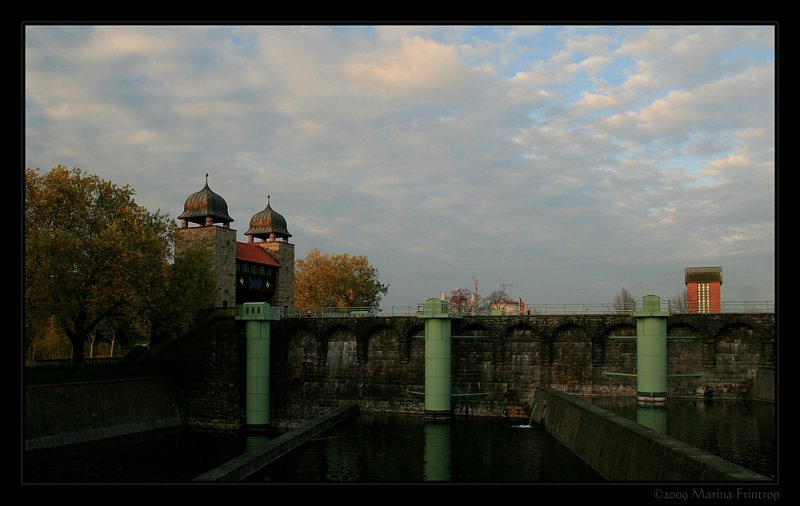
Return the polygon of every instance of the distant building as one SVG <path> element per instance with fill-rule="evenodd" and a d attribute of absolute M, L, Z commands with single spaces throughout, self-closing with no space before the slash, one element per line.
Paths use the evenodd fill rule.
<path fill-rule="evenodd" d="M 230 223 L 234 221 L 229 215 L 226 201 L 210 189 L 207 180 L 204 188 L 188 197 L 185 202 L 183 213 L 178 217 L 180 224 L 175 240 L 175 254 L 176 258 L 189 248 L 197 246 L 203 247 L 208 253 L 217 276 L 214 300 L 214 307 L 226 307 L 251 302 L 267 302 L 277 307 L 294 305 L 294 245 L 288 242 L 291 235 L 288 231 L 285 218 L 271 208 L 268 200 L 267 207 L 253 216 L 247 233 L 248 243 L 236 242 L 236 231 L 230 228 Z M 193 228 L 190 223 L 199 225 Z"/>
<path fill-rule="evenodd" d="M 719 313 L 721 310 L 721 287 L 723 279 L 722 274 L 722 267 L 689 267 L 685 268 L 685 280 L 687 299 L 687 312 L 692 313 Z"/>

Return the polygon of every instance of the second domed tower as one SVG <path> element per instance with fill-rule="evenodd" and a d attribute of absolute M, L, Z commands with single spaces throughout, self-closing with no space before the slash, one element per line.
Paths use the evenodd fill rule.
<path fill-rule="evenodd" d="M 280 266 L 277 282 L 277 296 L 274 302 L 280 307 L 291 307 L 294 302 L 294 264 L 295 258 L 294 245 L 288 242 L 292 235 L 288 230 L 286 219 L 279 213 L 272 209 L 269 194 L 266 208 L 251 217 L 249 229 L 245 233 L 248 239 L 248 244 L 255 244 L 261 247 L 273 258 L 277 261 Z"/>
<path fill-rule="evenodd" d="M 265 241 L 274 241 L 279 238 L 288 243 L 288 238 L 292 236 L 288 231 L 286 220 L 283 216 L 272 209 L 270 203 L 270 196 L 268 195 L 268 200 L 267 207 L 253 216 L 250 221 L 250 226 L 245 234 L 248 238 L 248 243 L 253 243 L 255 238 L 259 238 Z"/>

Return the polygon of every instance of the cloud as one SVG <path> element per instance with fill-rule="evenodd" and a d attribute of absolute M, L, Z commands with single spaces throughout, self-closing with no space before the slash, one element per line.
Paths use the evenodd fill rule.
<path fill-rule="evenodd" d="M 381 100 L 412 95 L 417 99 L 421 98 L 425 101 L 431 97 L 446 101 L 451 95 L 451 90 L 461 88 L 474 77 L 468 66 L 464 64 L 455 48 L 418 36 L 401 38 L 401 47 L 393 50 L 377 52 L 346 64 L 343 71 L 354 86 L 369 93 L 375 93 Z"/>
<path fill-rule="evenodd" d="M 769 65 L 747 70 L 740 74 L 707 84 L 703 84 L 693 89 L 668 92 L 663 98 L 656 99 L 638 111 L 629 111 L 609 117 L 605 123 L 618 132 L 635 132 L 635 137 L 643 140 L 658 137 L 671 137 L 682 138 L 687 137 L 689 133 L 707 128 L 722 130 L 748 128 L 753 124 L 766 124 L 774 115 L 773 97 L 774 83 L 774 68 Z M 753 100 L 753 97 L 762 97 L 764 100 Z"/>
<path fill-rule="evenodd" d="M 682 287 L 682 269 L 704 259 L 726 267 L 726 286 L 747 285 L 750 293 L 770 293 L 773 289 L 775 68 L 770 30 L 759 27 L 345 26 L 254 26 L 30 27 L 26 30 L 25 121 L 26 165 L 48 168 L 62 162 L 134 188 L 141 205 L 179 215 L 186 197 L 201 188 L 207 171 L 211 188 L 225 198 L 241 240 L 251 216 L 265 207 L 268 193 L 274 209 L 285 216 L 300 258 L 311 249 L 368 255 L 391 286 L 388 303 L 411 304 L 480 278 L 483 287 L 514 279 L 525 300 L 576 302 L 611 299 L 625 281 L 669 297 Z"/>

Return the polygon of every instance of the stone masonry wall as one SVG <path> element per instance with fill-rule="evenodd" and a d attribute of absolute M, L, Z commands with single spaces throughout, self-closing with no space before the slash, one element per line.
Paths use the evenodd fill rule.
<path fill-rule="evenodd" d="M 452 410 L 457 415 L 479 415 L 529 418 L 536 389 L 541 386 L 580 395 L 636 395 L 636 325 L 633 317 L 602 315 L 575 317 L 537 316 L 509 317 L 471 317 L 452 320 Z M 331 408 L 355 401 L 364 411 L 424 412 L 424 321 L 413 317 L 296 319 L 271 322 L 271 418 L 274 425 L 294 426 Z M 756 370 L 774 364 L 774 315 L 676 315 L 668 319 L 668 396 L 701 398 L 711 389 L 717 398 L 748 398 Z M 244 419 L 244 327 L 220 318 L 195 340 L 187 356 L 186 402 L 182 416 L 196 424 L 234 426 Z"/>
<path fill-rule="evenodd" d="M 217 226 L 204 226 L 196 227 L 179 228 L 175 237 L 175 254 L 178 258 L 182 252 L 192 247 L 200 246 L 206 249 L 214 265 L 212 266 L 217 275 L 217 285 L 215 297 L 215 307 L 226 307 L 235 305 L 236 267 L 235 254 L 236 230 Z"/>
<path fill-rule="evenodd" d="M 577 318 L 563 317 L 477 317 L 453 321 L 452 358 L 452 407 L 456 414 L 528 416 L 536 387 L 543 384 L 560 391 L 588 395 L 636 395 L 636 324 L 632 317 L 590 316 Z M 410 318 L 392 324 L 372 331 L 368 327 L 369 318 L 354 326 L 347 320 L 334 329 L 308 327 L 293 339 L 291 327 L 285 329 L 290 356 L 283 362 L 292 380 L 289 392 L 302 392 L 303 399 L 316 398 L 332 403 L 355 399 L 364 409 L 423 412 L 424 408 L 424 341 L 421 321 Z M 668 324 L 668 396 L 702 398 L 709 388 L 722 398 L 747 398 L 757 368 L 775 362 L 770 353 L 774 346 L 774 314 L 747 315 L 679 315 L 670 317 Z M 299 365 L 295 357 L 308 355 L 308 348 L 314 348 L 314 357 Z M 287 398 L 287 405 L 301 405 Z"/>

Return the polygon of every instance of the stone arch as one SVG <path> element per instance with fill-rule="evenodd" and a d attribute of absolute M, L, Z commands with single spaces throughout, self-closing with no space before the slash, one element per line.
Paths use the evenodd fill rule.
<path fill-rule="evenodd" d="M 491 381 L 494 366 L 493 362 L 492 343 L 490 329 L 480 323 L 468 322 L 461 320 L 453 320 L 451 331 L 451 377 L 454 390 L 464 394 L 476 391 L 481 385 Z"/>
<path fill-rule="evenodd" d="M 406 364 L 410 363 L 415 353 L 420 354 L 420 358 L 423 358 L 424 351 L 424 330 L 425 328 L 423 320 L 418 320 L 414 323 L 409 325 L 403 330 L 402 335 L 399 354 L 401 363 Z"/>
<path fill-rule="evenodd" d="M 542 337 L 543 329 L 526 322 L 515 322 L 504 330 L 501 344 L 502 350 L 499 354 L 502 358 L 503 367 L 505 371 L 510 371 L 509 377 L 515 378 L 514 395 L 511 400 L 528 408 L 532 403 L 535 387 L 547 381 L 547 373 L 546 346 Z"/>
<path fill-rule="evenodd" d="M 551 382 L 554 387 L 573 392 L 582 393 L 591 389 L 592 368 L 591 353 L 592 342 L 586 331 L 585 327 L 575 322 L 567 321 L 557 327 L 552 334 L 552 351 Z"/>
<path fill-rule="evenodd" d="M 678 388 L 680 384 L 697 383 L 697 378 L 685 380 L 679 379 L 678 375 L 700 374 L 703 370 L 704 360 L 704 346 L 702 336 L 702 330 L 696 327 L 692 321 L 679 321 L 668 321 L 667 328 L 667 376 L 672 375 L 673 380 L 669 383 L 671 388 Z"/>
<path fill-rule="evenodd" d="M 320 332 L 317 326 L 300 320 L 283 325 L 282 333 L 284 344 L 283 362 L 287 368 L 287 375 L 291 383 L 303 378 L 314 377 L 317 372 L 317 365 L 324 363 L 323 349 L 320 345 Z M 281 363 L 280 357 L 274 356 L 273 362 Z"/>
<path fill-rule="evenodd" d="M 388 362 L 399 362 L 399 341 L 395 328 L 385 323 L 376 323 L 367 326 L 359 331 L 356 337 L 357 341 L 358 361 L 363 364 L 367 364 L 366 373 L 368 376 L 372 376 L 377 372 L 382 374 L 384 365 Z"/>
<path fill-rule="evenodd" d="M 635 321 L 621 318 L 615 318 L 608 321 L 598 332 L 592 344 L 592 363 L 596 366 L 604 365 L 611 368 L 616 372 L 624 372 L 619 368 L 628 369 L 629 357 L 632 348 L 634 364 L 633 372 L 635 372 L 635 362 L 637 327 Z"/>
<path fill-rule="evenodd" d="M 635 322 L 626 318 L 616 318 L 609 321 L 600 333 L 600 337 L 597 342 L 593 342 L 592 352 L 593 378 L 594 382 L 593 389 L 598 391 L 603 390 L 612 394 L 626 394 L 635 393 L 637 366 L 637 328 Z"/>
<path fill-rule="evenodd" d="M 329 368 L 337 369 L 358 363 L 357 356 L 357 342 L 355 333 L 351 326 L 339 322 L 335 322 L 324 327 L 320 333 L 320 355 L 325 365 Z"/>

